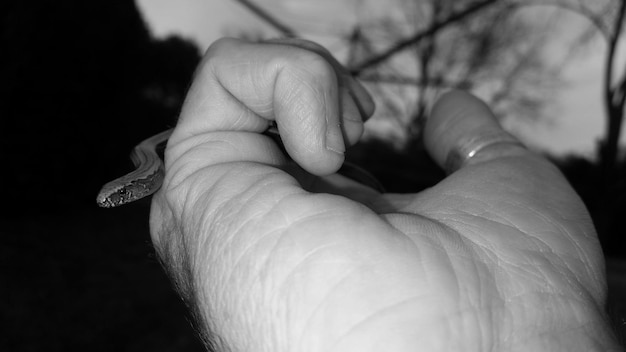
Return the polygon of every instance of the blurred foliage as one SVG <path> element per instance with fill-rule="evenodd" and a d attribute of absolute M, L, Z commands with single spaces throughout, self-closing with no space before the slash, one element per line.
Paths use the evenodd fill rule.
<path fill-rule="evenodd" d="M 203 351 L 202 345 L 196 337 L 187 317 L 186 309 L 174 291 L 153 253 L 148 233 L 147 219 L 150 202 L 142 202 L 130 207 L 98 212 L 76 210 L 64 216 L 41 214 L 30 214 L 4 219 L 0 249 L 0 276 L 2 283 L 0 294 L 0 350 L 13 352 L 32 351 L 138 351 Z"/>
<path fill-rule="evenodd" d="M 1 143 L 0 163 L 4 164 L 1 183 L 7 185 L 4 196 L 12 206 L 11 211 L 22 212 L 26 209 L 64 209 L 94 204 L 94 198 L 102 183 L 128 171 L 131 166 L 129 162 L 121 164 L 137 141 L 173 124 L 188 83 L 199 58 L 198 49 L 192 44 L 177 38 L 157 41 L 151 37 L 133 1 L 125 0 L 102 1 L 4 0 L 1 8 L 0 57 L 0 116 L 4 133 Z"/>
<path fill-rule="evenodd" d="M 153 255 L 147 225 L 148 209 L 145 202 L 125 209 L 108 211 L 96 209 L 95 196 L 102 184 L 131 170 L 128 153 L 139 140 L 173 125 L 200 54 L 193 44 L 175 37 L 159 40 L 152 38 L 132 0 L 3 0 L 0 4 L 0 118 L 3 134 L 0 140 L 4 207 L 0 217 L 3 225 L 0 241 L 0 326 L 0 350 L 5 351 L 140 351 L 203 350 L 185 318 L 185 310 Z"/>
<path fill-rule="evenodd" d="M 512 5 L 516 2 L 509 0 L 432 0 L 424 1 L 398 0 L 388 5 L 396 9 L 358 22 L 346 41 L 351 51 L 346 65 L 370 86 L 379 99 L 379 114 L 392 119 L 405 128 L 412 139 L 419 139 L 434 99 L 442 91 L 452 89 L 470 89 L 485 99 L 500 118 L 539 119 L 543 117 L 543 112 L 560 80 L 560 67 L 550 66 L 543 58 L 542 51 L 553 31 L 554 23 L 550 21 L 541 21 L 530 16 L 523 7 Z M 394 53 L 385 60 L 377 61 L 371 58 L 384 57 L 387 52 Z"/>

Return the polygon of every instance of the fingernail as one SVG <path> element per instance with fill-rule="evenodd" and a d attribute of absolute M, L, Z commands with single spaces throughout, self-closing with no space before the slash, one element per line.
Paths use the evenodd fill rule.
<path fill-rule="evenodd" d="M 327 149 L 338 154 L 345 154 L 345 146 L 342 134 L 341 133 L 341 126 L 338 124 L 334 126 L 328 126 L 326 133 L 326 149 Z"/>
<path fill-rule="evenodd" d="M 362 123 L 363 119 L 358 105 L 348 91 L 344 89 L 342 93 L 341 106 L 341 111 L 342 117 L 344 121 L 350 121 L 358 123 Z"/>

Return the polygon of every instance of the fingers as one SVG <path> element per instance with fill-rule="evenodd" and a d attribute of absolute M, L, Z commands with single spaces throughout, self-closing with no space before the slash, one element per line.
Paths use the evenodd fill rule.
<path fill-rule="evenodd" d="M 499 158 L 516 155 L 530 154 L 519 141 L 502 129 L 489 107 L 482 101 L 467 93 L 459 91 L 454 91 L 443 95 L 434 106 L 426 126 L 425 141 L 427 148 L 437 163 L 449 173 L 456 171 L 462 167 Z"/>
<path fill-rule="evenodd" d="M 349 106 L 342 105 L 344 111 L 348 111 L 348 113 L 353 120 L 359 120 L 362 118 L 365 122 L 374 112 L 375 108 L 375 104 L 371 96 L 360 82 L 353 77 L 332 55 L 328 50 L 314 42 L 293 38 L 282 38 L 267 41 L 267 43 L 272 43 L 296 46 L 316 53 L 325 58 L 332 66 L 339 80 L 340 88 L 342 91 L 342 96 L 347 95 L 353 99 L 343 99 L 341 103 L 345 103 Z M 350 104 L 354 104 L 360 114 L 353 116 L 355 112 Z"/>
<path fill-rule="evenodd" d="M 223 39 L 212 45 L 197 71 L 180 116 L 179 127 L 172 137 L 170 144 L 193 135 L 222 131 L 262 132 L 267 128 L 270 120 L 275 120 L 288 153 L 304 169 L 316 175 L 325 175 L 335 172 L 343 162 L 346 145 L 356 143 L 363 130 L 363 116 L 369 116 L 373 111 L 372 100 L 362 86 L 348 76 L 340 73 L 339 64 L 329 62 L 330 55 L 321 55 L 322 49 L 306 42 L 298 42 L 298 47 L 289 42 L 258 44 L 231 39 Z M 240 151 L 247 147 L 244 143 L 237 146 Z"/>

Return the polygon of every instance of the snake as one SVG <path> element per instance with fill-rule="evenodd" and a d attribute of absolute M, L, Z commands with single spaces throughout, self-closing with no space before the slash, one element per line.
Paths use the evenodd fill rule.
<path fill-rule="evenodd" d="M 130 158 L 135 167 L 133 171 L 105 184 L 98 193 L 96 201 L 99 206 L 105 208 L 112 208 L 131 203 L 151 195 L 160 189 L 164 179 L 165 170 L 163 161 L 158 152 L 158 148 L 166 143 L 174 129 L 168 129 L 144 140 L 135 146 L 130 154 Z M 383 193 L 385 189 L 377 179 L 367 171 L 350 162 L 344 162 L 338 173 Z M 274 123 L 263 133 L 272 138 L 284 152 L 286 152 L 278 130 Z"/>

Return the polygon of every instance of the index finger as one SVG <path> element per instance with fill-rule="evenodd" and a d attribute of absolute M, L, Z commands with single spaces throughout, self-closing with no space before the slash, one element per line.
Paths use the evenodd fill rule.
<path fill-rule="evenodd" d="M 342 129 L 339 85 L 337 76 L 332 66 L 325 58 L 314 52 L 297 47 L 280 44 L 261 44 L 232 39 L 222 39 L 212 45 L 198 69 L 184 105 L 177 128 L 170 140 L 170 146 L 191 136 L 205 134 L 210 137 L 210 132 L 248 132 L 259 133 L 267 129 L 270 121 L 275 120 L 288 153 L 298 164 L 311 173 L 318 175 L 324 175 L 336 172 L 343 162 L 346 143 Z M 262 161 L 248 159 L 259 146 L 249 145 L 244 142 L 237 145 L 240 155 L 232 155 L 231 161 Z M 362 126 L 362 121 L 358 121 L 357 126 Z M 251 149 L 248 154 L 242 151 Z"/>

